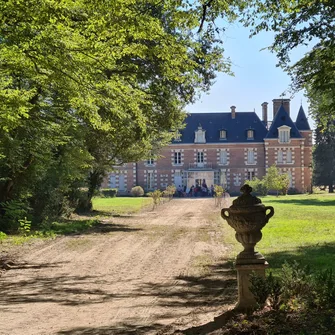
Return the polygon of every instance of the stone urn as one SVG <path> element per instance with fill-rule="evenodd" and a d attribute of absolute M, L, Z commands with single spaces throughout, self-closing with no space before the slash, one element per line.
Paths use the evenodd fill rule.
<path fill-rule="evenodd" d="M 255 246 L 262 238 L 261 230 L 267 223 L 274 214 L 274 208 L 271 206 L 265 206 L 262 204 L 260 199 L 255 196 L 251 195 L 252 189 L 249 185 L 245 184 L 241 189 L 242 195 L 237 198 L 229 208 L 223 208 L 221 211 L 221 215 L 236 232 L 235 236 L 238 242 L 240 242 L 245 249 L 237 256 L 236 265 L 243 264 L 264 264 L 266 259 L 258 252 L 255 251 Z"/>

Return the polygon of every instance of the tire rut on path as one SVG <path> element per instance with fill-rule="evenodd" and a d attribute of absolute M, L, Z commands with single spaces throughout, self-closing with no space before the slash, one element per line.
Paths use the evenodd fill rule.
<path fill-rule="evenodd" d="M 214 206 L 213 199 L 176 199 L 159 207 L 153 212 L 149 212 L 125 218 L 113 218 L 104 222 L 109 225 L 113 224 L 127 228 L 99 234 L 90 234 L 58 238 L 34 249 L 24 256 L 21 263 L 0 278 L 0 334 L 17 335 L 73 334 L 77 335 L 98 334 L 159 334 L 208 322 L 230 306 L 236 290 L 235 280 L 228 266 L 222 261 L 226 251 L 220 226 L 212 219 L 220 213 Z"/>

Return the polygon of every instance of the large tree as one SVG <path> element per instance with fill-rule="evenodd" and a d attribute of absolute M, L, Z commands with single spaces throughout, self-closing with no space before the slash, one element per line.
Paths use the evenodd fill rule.
<path fill-rule="evenodd" d="M 217 27 L 213 21 L 221 12 L 228 21 L 235 16 L 226 1 L 197 1 L 119 0 L 113 1 L 89 0 L 26 0 L 8 0 L 0 3 L 0 172 L 0 202 L 24 198 L 35 199 L 33 204 L 38 203 L 45 186 L 48 191 L 44 198 L 57 190 L 64 194 L 74 185 L 79 185 L 85 175 L 100 173 L 100 178 L 106 170 L 106 166 L 143 157 L 154 148 L 158 148 L 169 141 L 177 129 L 181 127 L 185 115 L 182 109 L 197 98 L 201 91 L 207 91 L 214 80 L 216 71 L 230 72 L 229 60 L 223 58 L 223 51 L 217 38 Z"/>
<path fill-rule="evenodd" d="M 305 89 L 307 85 L 315 91 L 320 93 L 325 92 L 334 95 L 335 91 L 335 69 L 334 65 L 335 55 L 335 2 L 328 0 L 314 1 L 306 0 L 293 1 L 285 0 L 281 1 L 267 0 L 255 0 L 242 3 L 241 7 L 242 13 L 241 19 L 246 26 L 253 27 L 252 34 L 256 34 L 263 30 L 275 32 L 274 43 L 268 48 L 277 54 L 279 61 L 279 65 L 283 67 L 291 76 L 292 80 L 292 91 L 294 92 L 301 89 Z M 307 46 L 309 49 L 303 57 L 293 62 L 291 58 L 292 50 L 300 46 Z M 335 116 L 335 105 L 333 104 L 325 110 L 318 110 L 319 119 L 325 118 L 326 119 L 331 115 Z"/>
<path fill-rule="evenodd" d="M 310 101 L 310 111 L 315 117 L 316 122 L 315 139 L 315 146 L 313 154 L 314 167 L 313 172 L 313 181 L 315 185 L 322 186 L 327 186 L 330 193 L 334 193 L 335 177 L 335 117 L 333 116 L 327 118 L 323 115 L 327 115 L 328 109 L 335 104 L 334 96 L 326 92 L 320 93 L 308 88 L 308 94 Z M 321 119 L 317 117 L 320 114 L 324 116 Z"/>

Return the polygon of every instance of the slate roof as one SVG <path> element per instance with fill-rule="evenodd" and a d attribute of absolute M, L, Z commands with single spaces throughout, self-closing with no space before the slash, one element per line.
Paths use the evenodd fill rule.
<path fill-rule="evenodd" d="M 282 104 L 277 113 L 265 138 L 267 139 L 272 138 L 278 138 L 278 127 L 285 125 L 290 127 L 290 137 L 293 138 L 302 138 L 302 137 L 298 129 L 283 106 Z"/>
<path fill-rule="evenodd" d="M 311 130 L 307 119 L 306 115 L 302 106 L 300 106 L 300 107 L 295 124 L 298 129 L 301 130 Z"/>
<path fill-rule="evenodd" d="M 221 143 L 262 142 L 267 134 L 267 130 L 263 123 L 259 118 L 255 112 L 236 112 L 235 119 L 232 119 L 231 112 L 224 112 L 220 113 L 192 113 L 187 116 L 185 120 L 186 126 L 181 132 L 180 141 L 175 141 L 172 143 L 194 143 L 195 131 L 198 130 L 198 126 L 201 125 L 202 129 L 206 131 L 206 143 Z M 254 139 L 247 139 L 247 130 L 250 129 L 254 130 Z M 226 130 L 227 134 L 226 140 L 220 139 L 220 130 Z"/>

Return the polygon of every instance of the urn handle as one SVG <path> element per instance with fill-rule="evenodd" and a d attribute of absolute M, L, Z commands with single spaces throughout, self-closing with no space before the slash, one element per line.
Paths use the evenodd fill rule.
<path fill-rule="evenodd" d="M 274 208 L 271 206 L 266 206 L 265 209 L 265 213 L 268 209 L 269 210 L 271 211 L 267 214 L 266 215 L 268 221 L 274 214 Z"/>
<path fill-rule="evenodd" d="M 222 218 L 226 219 L 229 218 L 229 212 L 230 214 L 229 209 L 230 208 L 224 208 L 221 210 L 221 214 Z M 226 213 L 227 211 L 228 215 Z"/>

